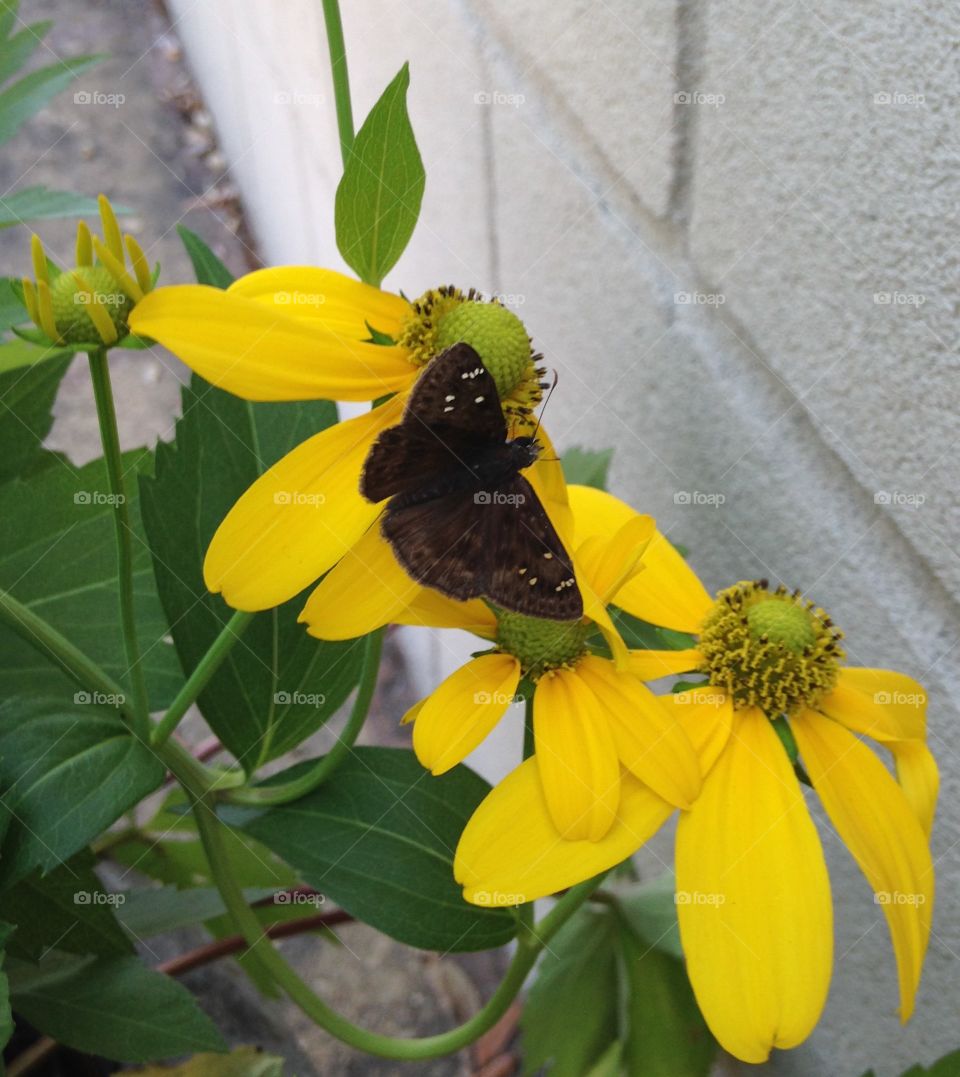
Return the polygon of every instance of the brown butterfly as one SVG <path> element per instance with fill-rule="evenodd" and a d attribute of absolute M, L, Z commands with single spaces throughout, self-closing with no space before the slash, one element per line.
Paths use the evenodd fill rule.
<path fill-rule="evenodd" d="M 521 471 L 535 463 L 542 449 L 533 436 L 509 438 L 495 382 L 473 347 L 460 342 L 430 362 L 415 384 L 401 422 L 381 433 L 368 454 L 361 479 L 360 492 L 373 503 L 389 499 L 381 519 L 381 529 L 401 566 L 417 581 L 457 600 L 485 597 L 504 609 L 551 620 L 576 620 L 583 616 L 583 603 L 570 560 L 538 496 Z"/>

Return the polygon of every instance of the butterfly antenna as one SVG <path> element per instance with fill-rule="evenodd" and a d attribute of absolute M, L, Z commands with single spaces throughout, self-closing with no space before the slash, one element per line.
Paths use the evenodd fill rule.
<path fill-rule="evenodd" d="M 536 426 L 532 436 L 535 440 L 540 427 L 545 410 L 551 396 L 558 383 L 558 373 L 555 369 L 554 374 L 553 381 L 549 388 L 543 403 L 540 414 L 538 417 Z"/>

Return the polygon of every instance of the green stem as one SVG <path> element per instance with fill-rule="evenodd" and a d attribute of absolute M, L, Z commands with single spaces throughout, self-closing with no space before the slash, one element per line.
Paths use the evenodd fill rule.
<path fill-rule="evenodd" d="M 524 725 L 523 758 L 525 760 L 531 757 L 535 751 L 534 724 L 533 708 L 534 702 L 534 686 L 530 685 L 525 696 L 524 705 Z"/>
<path fill-rule="evenodd" d="M 154 727 L 151 738 L 154 747 L 164 744 L 173 732 L 188 709 L 196 700 L 253 619 L 253 612 L 235 611 L 175 697 L 159 724 Z"/>
<path fill-rule="evenodd" d="M 377 683 L 384 630 L 378 629 L 367 636 L 362 670 L 357 694 L 347 722 L 340 736 L 328 753 L 319 759 L 314 766 L 294 780 L 278 784 L 240 788 L 224 793 L 224 799 L 232 803 L 264 806 L 281 804 L 298 799 L 323 784 L 344 760 L 352 747 L 366 719 Z"/>
<path fill-rule="evenodd" d="M 327 1005 L 299 976 L 274 947 L 253 910 L 249 906 L 233 873 L 224 840 L 225 828 L 201 791 L 192 796 L 197 827 L 211 868 L 211 873 L 230 916 L 249 947 L 248 953 L 307 1015 L 328 1032 L 354 1048 L 383 1057 L 404 1060 L 427 1059 L 454 1052 L 478 1039 L 501 1018 L 517 995 L 543 947 L 600 883 L 602 876 L 571 889 L 539 924 L 522 932 L 518 938 L 516 951 L 504 978 L 487 1003 L 465 1023 L 444 1033 L 420 1038 L 400 1039 L 375 1033 L 359 1028 Z"/>
<path fill-rule="evenodd" d="M 348 70 L 343 32 L 338 0 L 322 0 L 331 66 L 339 137 L 342 158 L 345 169 L 353 145 L 354 132 Z"/>
<path fill-rule="evenodd" d="M 80 686 L 100 695 L 116 697 L 124 701 L 117 708 L 132 725 L 135 719 L 135 713 L 127 701 L 122 687 L 94 662 L 50 624 L 16 599 L 6 591 L 0 590 L 0 619 L 40 653 L 55 659 Z"/>
<path fill-rule="evenodd" d="M 110 491 L 113 501 L 113 514 L 117 553 L 121 619 L 126 660 L 133 698 L 133 711 L 136 731 L 142 737 L 147 737 L 149 725 L 149 708 L 146 684 L 137 634 L 134 596 L 132 532 L 123 479 L 123 469 L 114 401 L 110 377 L 107 351 L 101 348 L 90 351 L 88 355 Z"/>

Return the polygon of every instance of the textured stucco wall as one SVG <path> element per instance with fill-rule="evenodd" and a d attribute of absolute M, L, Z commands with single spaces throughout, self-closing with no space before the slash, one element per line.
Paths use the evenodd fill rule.
<path fill-rule="evenodd" d="M 846 631 L 851 662 L 902 668 L 929 686 L 931 738 L 945 776 L 934 840 L 939 872 L 938 907 L 917 1015 L 904 1031 L 895 1019 L 895 978 L 886 930 L 867 885 L 829 828 L 823 830 L 837 904 L 836 971 L 824 1020 L 807 1047 L 773 1062 L 777 1072 L 855 1077 L 870 1065 L 883 1077 L 960 1045 L 960 943 L 956 735 L 960 614 L 957 301 L 958 13 L 953 4 L 703 3 L 686 0 L 492 0 L 355 0 L 343 5 L 358 119 L 406 58 L 412 65 L 411 112 L 429 175 L 422 219 L 411 247 L 388 283 L 410 294 L 440 280 L 475 285 L 511 299 L 560 378 L 548 425 L 561 445 L 617 446 L 613 489 L 656 516 L 713 587 L 760 574 L 807 590 Z M 175 0 L 172 7 L 268 259 L 340 265 L 332 234 L 332 195 L 340 172 L 319 3 Z M 413 639 L 434 680 L 456 651 Z M 489 774 L 507 766 L 506 732 L 480 763 Z"/>

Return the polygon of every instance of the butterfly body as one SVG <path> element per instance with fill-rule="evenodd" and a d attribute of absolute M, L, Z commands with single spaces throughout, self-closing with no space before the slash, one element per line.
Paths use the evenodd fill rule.
<path fill-rule="evenodd" d="M 541 448 L 532 436 L 509 439 L 495 384 L 473 347 L 459 343 L 430 362 L 413 389 L 401 423 L 384 431 L 370 449 L 361 478 L 361 491 L 371 502 L 387 501 L 380 528 L 401 565 L 417 581 L 459 601 L 484 596 L 501 607 L 528 615 L 560 620 L 578 620 L 583 614 L 582 600 L 568 556 L 538 496 L 521 472 L 536 461 Z"/>

